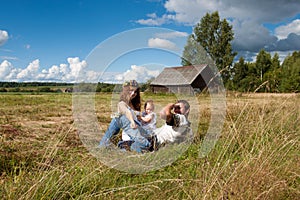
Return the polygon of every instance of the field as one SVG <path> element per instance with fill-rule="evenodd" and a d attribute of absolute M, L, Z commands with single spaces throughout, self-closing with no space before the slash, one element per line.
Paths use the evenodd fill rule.
<path fill-rule="evenodd" d="M 210 97 L 206 95 L 196 96 L 200 103 L 200 119 L 193 143 L 189 147 L 175 162 L 163 168 L 139 174 L 126 173 L 106 166 L 86 149 L 79 137 L 72 111 L 72 94 L 60 93 L 23 94 L 19 93 L 1 93 L 0 98 L 0 199 L 134 199 L 294 199 L 299 199 L 300 193 L 300 159 L 299 155 L 300 145 L 300 94 L 228 94 L 226 101 L 226 115 L 222 132 L 211 152 L 204 157 L 199 157 L 199 150 L 209 126 L 211 118 Z M 111 108 L 111 94 L 96 94 L 95 98 L 96 115 L 100 126 L 104 131 L 110 122 Z M 174 97 L 161 95 L 156 97 L 143 94 L 143 99 L 154 98 L 161 106 Z"/>

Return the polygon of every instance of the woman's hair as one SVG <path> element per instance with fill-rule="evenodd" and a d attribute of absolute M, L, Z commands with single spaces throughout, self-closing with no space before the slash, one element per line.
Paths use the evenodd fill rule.
<path fill-rule="evenodd" d="M 120 96 L 120 101 L 123 101 L 130 107 L 134 110 L 139 111 L 141 111 L 141 103 L 140 92 L 140 88 L 136 88 L 136 93 L 137 93 L 135 97 L 131 99 L 130 96 L 130 86 L 123 86 L 123 89 Z"/>

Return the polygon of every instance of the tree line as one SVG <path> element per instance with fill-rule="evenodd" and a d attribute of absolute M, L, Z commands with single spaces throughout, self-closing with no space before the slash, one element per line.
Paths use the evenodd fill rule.
<path fill-rule="evenodd" d="M 102 82 L 94 83 L 84 83 L 84 82 L 76 84 L 74 83 L 70 83 L 50 82 L 0 82 L 0 92 L 28 92 L 32 93 L 36 92 L 40 93 L 41 92 L 50 92 L 54 93 L 69 92 L 73 92 L 73 88 L 81 90 L 79 91 L 90 92 L 117 92 L 121 88 L 122 84 L 107 83 Z M 149 79 L 146 83 L 140 83 L 140 91 L 143 92 L 147 90 L 150 86 L 150 84 L 153 79 Z M 63 92 L 62 88 L 66 88 Z"/>
<path fill-rule="evenodd" d="M 0 92 L 15 92 L 34 93 L 41 93 L 45 92 L 50 93 L 62 93 L 63 91 L 59 88 L 56 87 L 71 87 L 75 84 L 71 83 L 67 83 L 47 82 L 0 82 Z"/>
<path fill-rule="evenodd" d="M 25 87 L 30 87 L 47 86 L 71 86 L 74 84 L 72 83 L 68 83 L 52 82 L 0 82 L 0 87 L 3 88 L 8 88 Z"/>
<path fill-rule="evenodd" d="M 226 84 L 229 89 L 245 92 L 251 91 L 266 92 L 300 92 L 300 51 L 296 51 L 286 57 L 281 65 L 280 63 L 279 56 L 276 52 L 273 57 L 269 53 L 262 49 L 258 54 L 256 58 L 256 62 L 246 62 L 242 56 L 238 62 L 234 63 L 233 67 L 231 71 L 232 75 L 232 80 Z"/>

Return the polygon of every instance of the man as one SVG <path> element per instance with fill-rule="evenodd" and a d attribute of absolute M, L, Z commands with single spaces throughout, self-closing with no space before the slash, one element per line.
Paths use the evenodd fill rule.
<path fill-rule="evenodd" d="M 165 120 L 166 120 L 166 123 L 161 127 L 154 130 L 152 145 L 153 143 L 153 149 L 156 150 L 162 145 L 166 143 L 173 143 L 177 142 L 178 143 L 184 141 L 187 137 L 191 136 L 190 122 L 188 120 L 188 115 L 190 110 L 190 106 L 188 102 L 185 100 L 178 100 L 175 104 L 171 103 L 164 107 L 160 113 L 160 117 Z"/>

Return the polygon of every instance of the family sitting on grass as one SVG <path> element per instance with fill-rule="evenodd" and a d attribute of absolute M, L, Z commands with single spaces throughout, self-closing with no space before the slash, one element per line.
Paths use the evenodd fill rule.
<path fill-rule="evenodd" d="M 187 137 L 191 136 L 190 123 L 188 120 L 188 116 L 190 109 L 189 103 L 185 100 L 179 100 L 175 103 L 168 103 L 160 112 L 160 117 L 167 122 L 161 128 L 156 128 L 156 115 L 154 112 L 154 102 L 151 100 L 146 101 L 144 108 L 146 110 L 141 114 L 141 105 L 140 90 L 138 84 L 135 80 L 131 80 L 124 83 L 122 89 L 118 106 L 118 115 L 113 118 L 107 130 L 101 140 L 99 145 L 101 149 L 112 145 L 111 138 L 122 132 L 122 140 L 117 143 L 119 148 L 140 153 L 144 152 L 157 150 L 166 143 L 176 143 L 184 141 Z"/>

